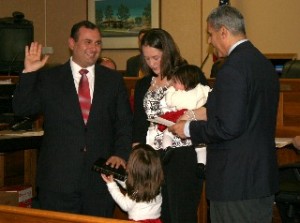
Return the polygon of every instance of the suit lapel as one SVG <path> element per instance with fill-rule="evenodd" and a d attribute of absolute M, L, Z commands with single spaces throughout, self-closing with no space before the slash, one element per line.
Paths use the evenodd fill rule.
<path fill-rule="evenodd" d="M 63 92 L 63 96 L 65 103 L 66 101 L 69 103 L 67 103 L 69 107 L 68 110 L 70 115 L 75 115 L 84 125 L 84 122 L 82 116 L 81 110 L 78 98 L 78 95 L 76 90 L 72 73 L 69 62 L 67 62 L 63 67 L 60 77 L 61 78 L 60 82 L 62 85 Z"/>
<path fill-rule="evenodd" d="M 92 118 L 96 115 L 95 112 L 99 110 L 98 107 L 99 106 L 102 104 L 103 104 L 103 97 L 101 96 L 103 93 L 103 89 L 105 89 L 105 81 L 103 77 L 103 75 L 101 75 L 101 71 L 98 66 L 95 66 L 95 70 L 94 87 L 93 99 L 92 103 L 89 116 L 89 120 L 94 119 Z M 97 115 L 99 115 L 98 113 Z"/>

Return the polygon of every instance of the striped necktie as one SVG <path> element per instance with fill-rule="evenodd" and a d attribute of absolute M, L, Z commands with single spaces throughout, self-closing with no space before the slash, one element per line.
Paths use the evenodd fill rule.
<path fill-rule="evenodd" d="M 86 125 L 88 119 L 91 105 L 91 99 L 89 85 L 88 79 L 86 75 L 89 71 L 86 69 L 81 69 L 79 72 L 82 76 L 79 83 L 78 92 L 79 101 L 82 113 L 83 119 Z"/>

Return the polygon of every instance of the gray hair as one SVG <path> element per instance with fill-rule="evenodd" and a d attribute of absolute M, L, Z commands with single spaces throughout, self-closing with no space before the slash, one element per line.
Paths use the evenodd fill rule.
<path fill-rule="evenodd" d="M 246 33 L 243 15 L 235 8 L 228 5 L 224 5 L 216 8 L 211 12 L 207 18 L 207 23 L 211 25 L 215 30 L 219 30 L 222 26 L 226 27 L 233 35 L 236 35 L 241 34 L 246 35 Z"/>

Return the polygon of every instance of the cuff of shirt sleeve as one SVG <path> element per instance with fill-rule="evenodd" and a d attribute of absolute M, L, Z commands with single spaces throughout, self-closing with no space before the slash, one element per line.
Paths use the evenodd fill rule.
<path fill-rule="evenodd" d="M 190 128 L 189 130 L 190 122 L 192 121 L 187 121 L 184 126 L 184 133 L 186 137 L 190 137 Z"/>

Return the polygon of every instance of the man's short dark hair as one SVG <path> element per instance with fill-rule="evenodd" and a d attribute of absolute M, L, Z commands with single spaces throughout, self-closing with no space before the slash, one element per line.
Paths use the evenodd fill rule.
<path fill-rule="evenodd" d="M 73 25 L 73 28 L 72 26 L 70 37 L 74 39 L 76 42 L 78 39 L 78 32 L 81 27 L 84 27 L 90 29 L 98 29 L 99 31 L 99 33 L 101 33 L 99 28 L 93 23 L 87 20 L 83 20 L 85 21 L 81 21 Z"/>

